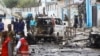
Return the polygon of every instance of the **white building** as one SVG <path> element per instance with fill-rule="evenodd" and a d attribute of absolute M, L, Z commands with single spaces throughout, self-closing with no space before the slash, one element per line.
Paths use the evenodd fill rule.
<path fill-rule="evenodd" d="M 41 0 L 42 6 L 41 6 L 41 9 L 39 8 L 40 10 L 39 11 L 40 13 L 43 13 L 43 8 L 45 8 L 45 12 L 48 16 L 51 16 L 51 15 L 53 16 L 54 14 L 57 17 L 62 19 L 63 18 L 63 15 L 62 14 L 63 12 L 62 12 L 63 10 L 62 10 L 65 7 L 65 0 Z M 67 13 L 67 12 L 64 12 Z M 42 9 L 42 10 L 41 9 Z M 66 11 L 66 10 L 65 11 Z"/>
<path fill-rule="evenodd" d="M 62 19 L 63 15 L 62 16 L 62 11 L 63 11 L 62 8 L 65 7 L 65 0 L 59 0 L 61 1 L 55 0 L 41 0 L 41 6 L 37 7 L 29 8 L 13 8 L 12 11 L 13 13 L 18 12 L 22 12 L 20 11 L 24 12 L 22 13 L 24 17 L 27 13 L 28 12 L 33 14 L 33 18 L 36 14 L 43 14 L 43 7 L 45 10 L 45 14 L 49 15 L 47 16 L 56 15 L 54 16 L 58 17 Z M 68 12 L 63 12 L 65 13 L 66 13 Z M 66 11 L 66 10 L 65 9 L 65 11 Z"/>
<path fill-rule="evenodd" d="M 45 14 L 47 14 L 49 16 L 53 15 L 54 13 L 56 17 L 57 15 L 57 0 L 41 0 L 42 5 L 39 7 L 39 13 L 43 14 L 43 8 L 45 8 Z"/>
<path fill-rule="evenodd" d="M 9 8 L 5 8 L 7 7 L 2 3 L 4 2 L 0 1 L 0 15 L 2 16 L 6 15 L 5 19 L 6 18 L 10 18 L 11 14 L 11 10 Z"/>
<path fill-rule="evenodd" d="M 64 20 L 64 14 L 67 14 L 67 9 L 65 8 L 66 4 L 66 1 L 65 3 L 66 0 L 59 0 L 57 3 L 57 16 L 63 20 Z"/>
<path fill-rule="evenodd" d="M 66 7 L 68 11 L 68 15 L 70 19 L 73 19 L 74 17 L 74 15 L 78 15 L 78 6 L 79 0 L 66 0 Z"/>

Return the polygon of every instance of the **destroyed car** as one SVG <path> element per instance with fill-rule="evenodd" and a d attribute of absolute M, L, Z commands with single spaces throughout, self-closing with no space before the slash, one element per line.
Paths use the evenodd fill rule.
<path fill-rule="evenodd" d="M 38 17 L 36 21 L 37 21 L 37 25 L 35 33 L 35 35 L 34 35 L 36 40 L 39 41 L 40 39 L 44 39 L 44 41 L 49 40 L 49 41 L 62 42 L 62 40 L 65 40 L 65 34 L 66 28 L 63 23 L 61 19 L 59 18 L 53 18 L 54 20 L 53 19 L 52 21 L 52 17 Z"/>

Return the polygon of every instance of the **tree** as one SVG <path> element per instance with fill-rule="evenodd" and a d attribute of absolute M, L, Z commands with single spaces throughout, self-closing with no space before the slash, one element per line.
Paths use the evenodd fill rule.
<path fill-rule="evenodd" d="M 15 7 L 19 7 L 24 8 L 22 7 L 26 8 L 31 7 L 35 7 L 40 5 L 38 1 L 36 0 L 3 0 L 3 1 L 6 6 L 6 7 L 11 8 Z"/>
<path fill-rule="evenodd" d="M 16 6 L 18 2 L 18 0 L 3 0 L 4 3 L 6 7 L 11 8 L 16 7 Z"/>
<path fill-rule="evenodd" d="M 19 0 L 17 6 L 18 7 L 23 7 L 21 8 L 25 7 L 24 8 L 32 7 L 39 6 L 39 2 L 36 1 L 38 0 Z"/>

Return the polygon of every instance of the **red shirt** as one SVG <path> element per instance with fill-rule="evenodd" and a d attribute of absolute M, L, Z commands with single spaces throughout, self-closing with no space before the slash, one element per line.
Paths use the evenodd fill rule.
<path fill-rule="evenodd" d="M 3 43 L 2 45 L 2 49 L 1 56 L 8 56 L 8 44 L 11 40 L 8 36 Z"/>
<path fill-rule="evenodd" d="M 21 45 L 19 49 L 19 53 L 25 55 L 26 53 L 27 55 L 29 50 L 28 49 L 28 45 L 27 41 L 23 38 L 21 38 L 20 41 L 21 41 Z"/>

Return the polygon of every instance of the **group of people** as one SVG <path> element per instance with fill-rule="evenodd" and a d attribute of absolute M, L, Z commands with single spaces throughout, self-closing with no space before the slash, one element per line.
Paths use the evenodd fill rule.
<path fill-rule="evenodd" d="M 28 43 L 26 39 L 26 37 L 24 33 L 25 23 L 23 20 L 24 19 L 18 19 L 20 20 L 16 19 L 13 19 L 11 22 L 11 24 L 8 24 L 7 28 L 9 29 L 5 31 L 4 28 L 4 22 L 3 24 L 1 17 L 0 20 L 0 36 L 2 40 L 1 42 L 2 42 L 1 46 L 2 44 L 1 52 L 1 56 L 14 56 L 14 52 L 13 54 L 14 50 L 17 56 L 29 56 L 29 52 L 27 51 L 29 51 L 28 46 L 29 48 Z M 34 28 L 33 24 L 34 26 L 34 22 L 32 18 L 29 23 L 30 27 L 30 29 L 33 29 Z"/>
<path fill-rule="evenodd" d="M 29 52 L 28 45 L 28 44 L 23 34 L 20 32 L 20 36 L 21 36 L 16 46 L 15 44 L 14 45 L 14 41 L 13 38 L 12 33 L 8 31 L 4 31 L 2 35 L 3 39 L 2 45 L 1 56 L 14 56 L 14 51 L 15 51 L 16 55 L 15 53 L 15 55 L 20 56 L 29 56 L 28 50 Z M 15 45 L 16 47 L 15 50 L 14 50 L 14 49 Z"/>
<path fill-rule="evenodd" d="M 16 20 L 12 19 L 12 22 L 15 33 L 18 33 L 19 31 L 23 32 L 24 35 L 25 24 L 26 24 L 26 27 L 27 31 L 33 31 L 37 24 L 36 20 L 31 16 L 28 16 L 25 20 L 25 21 L 24 23 L 23 19 L 18 19 L 20 20 L 16 19 L 14 19 Z"/>
<path fill-rule="evenodd" d="M 18 21 L 17 17 L 14 21 L 14 19 L 12 19 L 11 24 L 13 25 L 13 29 L 16 34 L 19 32 L 22 32 L 24 35 L 24 30 L 25 24 L 23 20 L 24 19 L 19 19 Z"/>
<path fill-rule="evenodd" d="M 29 16 L 26 18 L 26 25 L 27 31 L 31 31 L 33 33 L 37 24 L 36 20 L 31 16 L 33 15 Z"/>

